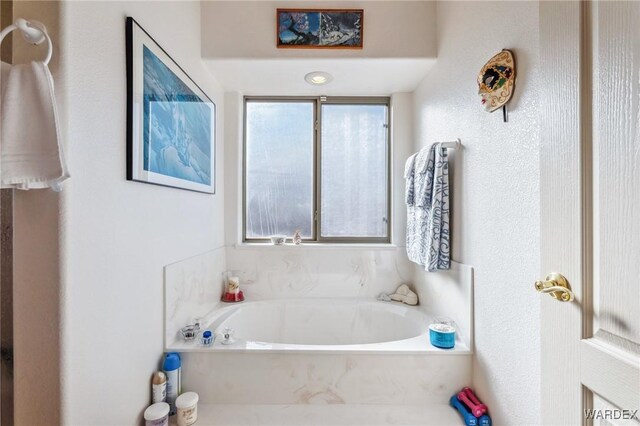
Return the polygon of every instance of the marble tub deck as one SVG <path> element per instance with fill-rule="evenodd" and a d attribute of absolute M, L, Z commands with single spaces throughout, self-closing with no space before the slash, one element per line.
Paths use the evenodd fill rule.
<path fill-rule="evenodd" d="M 242 405 L 229 404 L 225 405 L 200 404 L 197 425 L 229 426 L 363 426 L 401 425 L 408 426 L 437 426 L 464 425 L 462 419 L 454 409 L 447 405 L 418 406 L 414 405 L 394 406 L 372 405 Z M 171 420 L 171 425 L 176 425 L 175 415 Z"/>

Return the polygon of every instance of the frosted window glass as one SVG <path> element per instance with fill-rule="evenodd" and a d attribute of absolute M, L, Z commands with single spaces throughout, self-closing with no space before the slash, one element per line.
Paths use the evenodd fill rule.
<path fill-rule="evenodd" d="M 325 104 L 322 108 L 321 152 L 321 236 L 326 237 L 387 237 L 387 142 L 387 105 L 359 105 Z"/>
<path fill-rule="evenodd" d="M 303 238 L 311 238 L 313 225 L 313 175 L 314 171 L 313 158 L 314 106 L 313 102 L 246 102 L 246 238 L 264 238 L 276 234 L 283 234 L 291 237 L 296 229 L 300 229 Z"/>

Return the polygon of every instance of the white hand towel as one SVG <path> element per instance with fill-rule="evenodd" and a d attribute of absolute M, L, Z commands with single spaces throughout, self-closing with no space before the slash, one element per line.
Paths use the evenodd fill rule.
<path fill-rule="evenodd" d="M 0 120 L 1 129 L 0 136 L 0 188 L 34 189 L 50 187 L 57 191 L 61 190 L 61 182 L 69 177 L 62 149 L 52 77 L 47 65 L 41 62 L 11 66 L 2 62 L 2 86 Z"/>

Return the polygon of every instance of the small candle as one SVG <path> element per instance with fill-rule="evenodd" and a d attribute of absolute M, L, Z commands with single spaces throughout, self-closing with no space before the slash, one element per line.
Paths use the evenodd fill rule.
<path fill-rule="evenodd" d="M 233 294 L 238 294 L 239 290 L 239 284 L 240 282 L 239 277 L 229 277 L 227 287 L 227 292 Z"/>

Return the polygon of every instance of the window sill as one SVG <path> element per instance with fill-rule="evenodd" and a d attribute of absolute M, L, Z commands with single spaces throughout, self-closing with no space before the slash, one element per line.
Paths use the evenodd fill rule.
<path fill-rule="evenodd" d="M 257 243 L 250 242 L 252 243 L 239 243 L 234 245 L 233 247 L 240 250 L 247 249 L 274 250 L 336 250 L 340 249 L 353 250 L 395 250 L 402 247 L 392 243 L 303 243 L 297 246 L 291 243 L 280 245 L 275 245 L 268 242 L 261 243 L 255 242 Z"/>

